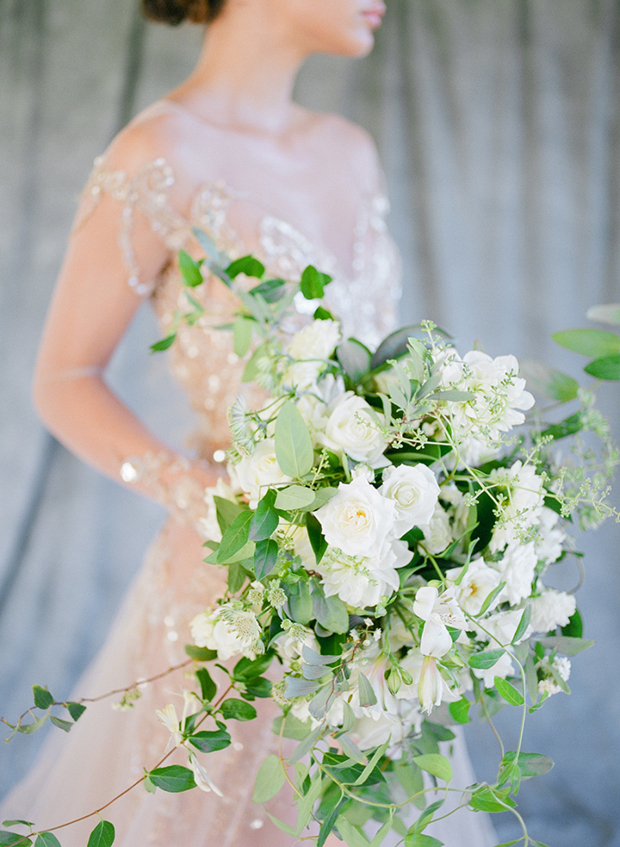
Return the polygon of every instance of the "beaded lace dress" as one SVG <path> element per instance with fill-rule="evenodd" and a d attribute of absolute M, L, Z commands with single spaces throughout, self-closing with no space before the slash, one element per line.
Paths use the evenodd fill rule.
<path fill-rule="evenodd" d="M 327 292 L 328 303 L 344 321 L 344 334 L 354 334 L 372 347 L 393 328 L 400 286 L 399 258 L 384 223 L 389 203 L 382 192 L 368 194 L 360 206 L 355 227 L 352 270 L 345 274 L 334 256 L 316 246 L 292 224 L 274 215 L 259 199 L 220 181 L 202 185 L 193 198 L 189 213 L 181 215 L 167 200 L 176 178 L 172 168 L 163 158 L 153 160 L 134 174 L 113 170 L 102 157 L 96 161 L 81 207 L 77 227 L 91 215 L 106 194 L 122 207 L 118 240 L 127 269 L 127 282 L 139 296 L 150 299 L 163 333 L 167 335 L 177 309 L 187 307 L 175 256 L 180 247 L 200 256 L 191 227 L 201 228 L 232 258 L 254 252 L 272 275 L 295 280 L 309 263 L 335 277 Z M 34 820 L 38 828 L 51 827 L 100 808 L 157 763 L 167 749 L 169 734 L 154 714 L 171 702 L 182 712 L 181 689 L 193 687 L 180 670 L 144 688 L 131 710 L 114 710 L 109 700 L 92 704 L 68 737 L 52 733 L 35 768 L 2 804 L 2 817 Z M 278 749 L 270 724 L 278 710 L 270 701 L 258 700 L 259 719 L 246 723 L 229 721 L 233 744 L 226 749 L 201 758 L 222 797 L 195 789 L 182 794 L 148 793 L 140 785 L 101 814 L 115 825 L 119 847 L 274 847 L 296 843 L 295 839 L 276 829 L 262 809 L 251 801 L 255 773 L 266 755 Z M 190 641 L 188 622 L 224 591 L 223 570 L 202 562 L 198 542 L 186 543 L 191 532 L 178 516 L 170 518 L 149 549 L 102 649 L 76 687 L 76 696 L 92 697 L 152 676 L 185 659 L 184 644 Z M 199 423 L 192 442 L 198 457 L 209 460 L 229 443 L 226 411 L 241 389 L 242 365 L 232 349 L 232 334 L 216 329 L 234 309 L 234 298 L 218 279 L 207 277 L 204 284 L 192 292 L 206 312 L 194 327 L 183 325 L 170 352 L 172 370 L 186 391 Z M 153 286 L 143 282 L 132 239 L 137 214 L 144 217 L 170 250 L 170 260 Z M 450 847 L 485 847 L 493 843 L 483 816 L 460 813 L 434 831 Z M 63 847 L 84 847 L 97 817 L 58 832 Z M 240 203 L 254 210 L 255 238 L 251 244 L 233 226 L 235 209 Z M 465 749 L 459 738 L 454 746 L 455 785 L 473 782 Z M 295 822 L 289 794 L 267 806 L 279 818 Z M 165 764 L 185 762 L 177 750 Z"/>

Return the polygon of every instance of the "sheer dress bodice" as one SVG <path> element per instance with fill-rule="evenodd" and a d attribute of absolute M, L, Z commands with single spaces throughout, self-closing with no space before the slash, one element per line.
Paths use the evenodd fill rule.
<path fill-rule="evenodd" d="M 173 169 L 162 157 L 149 163 L 133 175 L 108 169 L 104 157 L 96 161 L 77 226 L 90 215 L 105 192 L 123 205 L 119 243 L 127 268 L 129 285 L 141 296 L 150 296 L 163 333 L 168 334 L 176 310 L 188 310 L 175 254 L 182 248 L 198 256 L 200 251 L 192 234 L 192 226 L 204 230 L 220 249 L 234 259 L 252 252 L 263 261 L 270 275 L 296 281 L 309 263 L 335 278 L 326 291 L 326 303 L 343 322 L 344 335 L 354 335 L 372 347 L 393 328 L 396 303 L 400 293 L 400 260 L 385 223 L 389 203 L 382 192 L 365 195 L 358 211 L 352 238 L 352 268 L 342 269 L 334 255 L 314 244 L 290 222 L 276 216 L 259 198 L 219 180 L 202 185 L 196 190 L 187 214 L 183 216 L 171 206 L 167 198 L 175 180 Z M 227 410 L 241 389 L 242 366 L 233 350 L 232 333 L 214 328 L 225 323 L 235 308 L 235 298 L 217 278 L 208 276 L 204 284 L 192 292 L 206 311 L 195 326 L 182 325 L 170 353 L 172 368 L 200 419 L 198 443 L 201 454 L 210 459 L 209 452 L 228 443 Z M 143 215 L 170 250 L 171 259 L 153 285 L 143 281 L 133 248 L 132 234 L 137 214 Z M 243 239 L 234 225 L 235 217 L 251 221 L 252 235 Z"/>

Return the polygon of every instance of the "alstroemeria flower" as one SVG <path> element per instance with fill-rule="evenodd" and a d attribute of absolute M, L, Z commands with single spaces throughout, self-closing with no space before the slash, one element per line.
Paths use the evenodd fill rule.
<path fill-rule="evenodd" d="M 418 698 L 421 710 L 428 715 L 432 711 L 433 707 L 440 705 L 442 701 L 453 702 L 459 699 L 460 694 L 451 691 L 438 666 L 435 658 L 427 655 L 424 658 L 418 684 Z"/>
<path fill-rule="evenodd" d="M 447 628 L 448 626 L 462 630 L 468 627 L 463 613 L 454 597 L 452 589 L 448 589 L 439 595 L 437 588 L 430 586 L 424 586 L 418 590 L 413 608 L 416 615 L 425 621 L 420 646 L 420 652 L 424 655 L 439 658 L 446 654 L 452 646 L 452 638 Z"/>

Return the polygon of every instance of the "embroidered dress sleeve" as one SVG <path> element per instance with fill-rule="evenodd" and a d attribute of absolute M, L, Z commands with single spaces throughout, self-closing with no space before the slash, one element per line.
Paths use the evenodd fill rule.
<path fill-rule="evenodd" d="M 218 470 L 203 460 L 191 460 L 164 446 L 108 387 L 102 374 L 143 297 L 152 293 L 163 270 L 169 266 L 176 251 L 191 238 L 191 226 L 179 211 L 185 199 L 180 192 L 173 196 L 175 179 L 172 168 L 162 157 L 133 168 L 109 167 L 105 159 L 98 159 L 84 191 L 48 317 L 38 359 L 35 380 L 35 402 L 46 425 L 71 451 L 104 473 L 165 505 L 178 519 L 200 532 L 209 513 L 204 497 L 206 487 L 215 484 Z"/>

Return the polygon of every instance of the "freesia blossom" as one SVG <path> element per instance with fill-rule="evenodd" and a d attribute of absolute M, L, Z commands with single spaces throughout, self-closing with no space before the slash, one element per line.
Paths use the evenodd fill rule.
<path fill-rule="evenodd" d="M 454 596 L 460 607 L 469 614 L 474 616 L 478 614 L 487 598 L 499 585 L 501 578 L 497 571 L 487 565 L 481 557 L 470 563 L 464 576 L 458 586 L 454 584 L 462 572 L 462 568 L 454 568 L 446 571 L 446 578 L 453 583 Z M 493 602 L 493 607 L 500 601 L 496 598 Z"/>
<path fill-rule="evenodd" d="M 194 618 L 190 624 L 192 636 L 196 645 L 218 651 L 219 660 L 225 660 L 235 655 L 240 654 L 253 659 L 261 647 L 261 628 L 253 612 L 237 608 L 231 603 L 225 603 L 214 610 L 201 613 Z"/>
<path fill-rule="evenodd" d="M 541 595 L 531 600 L 532 613 L 531 624 L 533 632 L 545 633 L 559 626 L 567 626 L 570 618 L 576 611 L 576 600 L 574 596 L 551 588 L 543 588 Z"/>
<path fill-rule="evenodd" d="M 381 419 L 381 415 L 374 412 L 367 402 L 362 398 L 349 391 L 342 395 L 336 402 L 331 411 L 321 438 L 323 445 L 334 452 L 338 453 L 343 452 L 356 461 L 363 462 L 374 468 L 389 464 L 383 455 L 387 442 L 376 421 L 374 415 Z"/>
<path fill-rule="evenodd" d="M 436 506 L 440 491 L 435 475 L 428 467 L 422 464 L 410 466 L 404 464 L 397 467 L 391 467 L 386 469 L 383 474 L 383 483 L 379 490 L 382 495 L 395 503 L 396 513 L 395 532 L 400 537 L 413 527 L 425 525 L 430 522 Z"/>
<path fill-rule="evenodd" d="M 452 638 L 446 627 L 457 628 L 463 630 L 467 628 L 466 620 L 454 597 L 452 590 L 448 589 L 439 595 L 437 588 L 433 586 L 424 586 L 417 591 L 414 603 L 414 611 L 416 615 L 425 621 L 420 646 L 420 652 L 426 656 L 440 657 L 446 654 L 452 646 Z"/>
<path fill-rule="evenodd" d="M 321 524 L 324 536 L 331 546 L 338 548 L 348 555 L 371 557 L 379 554 L 389 536 L 393 533 L 396 517 L 396 507 L 393 501 L 383 496 L 363 477 L 359 477 L 348 484 L 340 483 L 338 493 L 327 503 L 314 513 Z"/>
<path fill-rule="evenodd" d="M 258 442 L 252 455 L 244 458 L 232 468 L 233 477 L 238 482 L 239 488 L 249 496 L 249 503 L 251 508 L 255 508 L 268 487 L 293 481 L 282 472 L 276 458 L 274 438 L 269 438 Z"/>

